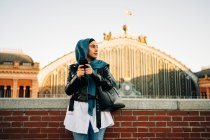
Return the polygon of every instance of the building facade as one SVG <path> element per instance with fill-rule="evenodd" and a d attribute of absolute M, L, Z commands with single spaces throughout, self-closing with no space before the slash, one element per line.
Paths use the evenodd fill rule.
<path fill-rule="evenodd" d="M 0 98 L 6 98 L 4 97 L 11 98 L 36 98 L 38 93 L 38 81 L 39 63 L 33 61 L 31 57 L 27 55 L 22 52 L 0 52 Z"/>
<path fill-rule="evenodd" d="M 126 30 L 124 35 L 114 36 L 110 33 L 108 34 L 104 34 L 104 41 L 99 43 L 99 59 L 104 60 L 110 64 L 110 69 L 118 84 L 119 89 L 123 97 L 146 98 L 157 98 L 191 98 L 199 96 L 198 78 L 191 70 L 177 60 L 155 48 L 148 45 L 147 41 L 145 36 L 131 36 L 127 34 Z M 65 96 L 64 87 L 67 81 L 66 81 L 68 73 L 68 66 L 76 62 L 75 59 L 75 52 L 71 52 L 67 54 L 51 63 L 45 67 L 40 71 L 39 77 L 40 97 L 59 96 Z"/>
<path fill-rule="evenodd" d="M 210 67 L 203 67 L 205 68 L 201 68 L 203 69 L 195 74 L 198 76 L 199 80 L 198 82 L 200 91 L 200 95 L 202 98 L 206 98 L 210 99 Z"/>

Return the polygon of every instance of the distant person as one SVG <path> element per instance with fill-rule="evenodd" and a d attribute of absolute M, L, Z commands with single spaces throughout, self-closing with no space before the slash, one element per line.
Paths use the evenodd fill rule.
<path fill-rule="evenodd" d="M 110 89 L 116 84 L 110 73 L 109 68 L 109 64 L 101 60 L 97 60 L 98 52 L 98 46 L 95 40 L 91 38 L 88 38 L 83 40 L 79 40 L 76 46 L 75 52 L 76 56 L 77 63 L 70 65 L 69 70 L 68 78 L 66 88 L 65 86 L 65 91 L 67 95 L 72 95 L 68 109 L 66 115 L 64 122 L 65 128 L 73 132 L 74 140 L 103 140 L 104 134 L 107 127 L 115 124 L 113 120 L 110 112 L 106 111 L 100 111 L 100 107 L 96 98 L 97 94 L 97 86 L 100 85 L 104 88 Z M 103 74 L 99 74 L 99 71 L 103 71 Z"/>

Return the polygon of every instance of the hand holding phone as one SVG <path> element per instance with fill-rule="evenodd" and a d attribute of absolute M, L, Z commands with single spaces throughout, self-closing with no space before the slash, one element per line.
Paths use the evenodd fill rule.
<path fill-rule="evenodd" d="M 79 60 L 79 65 L 84 65 L 80 68 L 84 68 L 84 69 L 89 67 L 85 64 L 88 64 L 88 62 L 85 58 L 84 60 Z"/>
<path fill-rule="evenodd" d="M 77 75 L 79 78 L 84 75 L 87 74 L 92 74 L 93 72 L 93 70 L 91 66 L 88 62 L 87 60 L 79 60 L 79 67 L 78 68 Z"/>

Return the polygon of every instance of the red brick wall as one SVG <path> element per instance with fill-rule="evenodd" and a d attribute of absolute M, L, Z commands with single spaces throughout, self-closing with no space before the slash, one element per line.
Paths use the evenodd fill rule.
<path fill-rule="evenodd" d="M 148 111 L 142 110 L 123 110 L 112 113 L 115 121 L 115 126 L 108 128 L 105 136 L 105 140 L 171 140 L 210 140 L 210 111 L 164 111 L 152 110 Z M 63 122 L 65 115 L 65 110 L 48 110 L 21 110 L 17 111 L 11 110 L 0 110 L 0 139 L 19 139 L 17 140 L 26 139 L 39 139 L 39 140 L 43 139 L 66 140 L 71 140 L 72 138 L 71 132 L 64 129 Z"/>

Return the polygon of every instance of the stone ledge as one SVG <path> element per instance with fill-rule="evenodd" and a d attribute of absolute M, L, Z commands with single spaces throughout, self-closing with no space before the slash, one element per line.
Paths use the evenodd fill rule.
<path fill-rule="evenodd" d="M 151 99 L 123 98 L 124 104 L 125 102 L 126 108 L 124 109 L 131 109 L 150 110 L 210 110 L 210 100 L 208 99 Z M 4 110 L 13 109 L 17 110 L 22 109 L 64 109 L 68 106 L 69 100 L 68 98 L 28 98 L 30 99 L 22 98 L 23 99 L 17 98 L 11 98 L 13 99 L 7 98 L 2 98 L 4 99 L 0 99 L 0 110 Z"/>
<path fill-rule="evenodd" d="M 210 110 L 210 100 L 208 99 L 194 99 L 186 100 L 188 99 L 184 99 L 182 100 L 178 100 L 178 104 L 177 105 L 179 110 L 196 110 L 194 109 L 199 110 Z"/>

